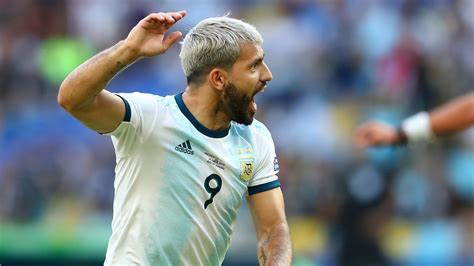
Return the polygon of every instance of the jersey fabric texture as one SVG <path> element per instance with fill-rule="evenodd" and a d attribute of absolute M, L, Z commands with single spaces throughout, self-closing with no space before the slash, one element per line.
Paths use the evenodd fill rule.
<path fill-rule="evenodd" d="M 110 134 L 116 152 L 116 177 L 114 183 L 115 194 L 113 208 L 112 232 L 106 254 L 105 265 L 221 265 L 230 244 L 232 230 L 236 215 L 244 196 L 266 191 L 280 186 L 277 176 L 278 167 L 273 140 L 267 128 L 260 122 L 256 120 L 248 127 L 231 121 L 231 128 L 221 131 L 211 131 L 200 124 L 192 115 L 183 102 L 182 94 L 162 97 L 157 95 L 141 93 L 125 93 L 120 95 L 126 107 L 125 120 Z"/>

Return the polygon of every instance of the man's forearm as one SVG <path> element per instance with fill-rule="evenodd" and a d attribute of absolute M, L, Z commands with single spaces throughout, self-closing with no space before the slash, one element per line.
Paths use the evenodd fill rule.
<path fill-rule="evenodd" d="M 464 96 L 456 99 L 440 107 L 435 109 L 429 113 L 430 117 L 431 129 L 436 135 L 440 135 L 458 132 L 474 124 L 474 92 Z"/>
<path fill-rule="evenodd" d="M 398 138 L 397 143 L 403 142 L 404 139 L 413 142 L 420 140 L 425 140 L 435 136 L 440 136 L 458 132 L 474 124 L 474 92 L 455 99 L 433 110 L 428 113 L 424 111 L 418 113 L 407 118 L 402 122 L 401 129 L 398 133 Z"/>
<path fill-rule="evenodd" d="M 288 225 L 285 223 L 281 223 L 276 225 L 265 235 L 263 235 L 258 244 L 258 260 L 260 265 L 291 265 L 292 250 L 291 246 L 291 242 Z"/>
<path fill-rule="evenodd" d="M 128 65 L 134 62 L 137 58 L 136 54 L 126 46 L 125 42 L 121 41 L 112 47 L 100 53 L 88 60 L 71 72 L 61 85 L 58 97 L 59 102 L 66 108 L 80 108 L 91 102 L 105 87 L 108 82 L 121 70 Z"/>

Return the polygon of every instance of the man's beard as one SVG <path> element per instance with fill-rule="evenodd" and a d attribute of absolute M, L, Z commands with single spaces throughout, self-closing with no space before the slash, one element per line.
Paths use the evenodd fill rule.
<path fill-rule="evenodd" d="M 246 125 L 250 125 L 253 121 L 254 113 L 250 108 L 253 100 L 253 96 L 248 96 L 243 93 L 239 92 L 239 90 L 233 83 L 229 83 L 227 87 L 224 90 L 221 103 L 221 109 L 234 121 L 238 123 Z"/>

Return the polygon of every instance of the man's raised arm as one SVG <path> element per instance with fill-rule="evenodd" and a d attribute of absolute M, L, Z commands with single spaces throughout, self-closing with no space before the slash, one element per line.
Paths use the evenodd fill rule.
<path fill-rule="evenodd" d="M 78 67 L 68 75 L 61 85 L 58 96 L 58 103 L 68 112 L 90 128 L 101 133 L 111 132 L 120 124 L 123 119 L 125 112 L 124 104 L 119 97 L 104 89 L 108 82 L 122 69 L 142 57 L 149 57 L 158 55 L 163 53 L 181 37 L 181 32 L 173 32 L 165 37 L 164 35 L 170 27 L 186 15 L 185 11 L 165 13 L 152 13 L 140 21 L 131 31 L 125 40 L 119 42 L 112 47 L 96 55 Z"/>

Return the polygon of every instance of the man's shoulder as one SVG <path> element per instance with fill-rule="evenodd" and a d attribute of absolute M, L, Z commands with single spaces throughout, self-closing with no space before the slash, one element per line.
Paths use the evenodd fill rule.
<path fill-rule="evenodd" d="M 244 132 L 249 135 L 251 135 L 257 138 L 271 138 L 271 134 L 267 127 L 266 128 L 265 124 L 260 121 L 256 119 L 254 119 L 252 123 L 253 124 L 247 125 L 239 124 L 235 122 L 233 122 L 234 126 L 235 127 L 237 131 Z"/>
<path fill-rule="evenodd" d="M 268 129 L 265 125 L 265 124 L 260 121 L 256 119 L 254 119 L 251 125 L 249 125 L 250 130 L 255 131 L 255 133 L 264 134 L 270 134 L 269 130 Z"/>
<path fill-rule="evenodd" d="M 128 93 L 119 93 L 117 94 L 121 96 L 128 100 L 139 103 L 142 102 L 154 102 L 159 103 L 163 105 L 168 105 L 174 103 L 175 103 L 174 96 L 175 95 L 168 95 L 162 96 L 157 94 L 142 92 L 130 92 Z"/>

